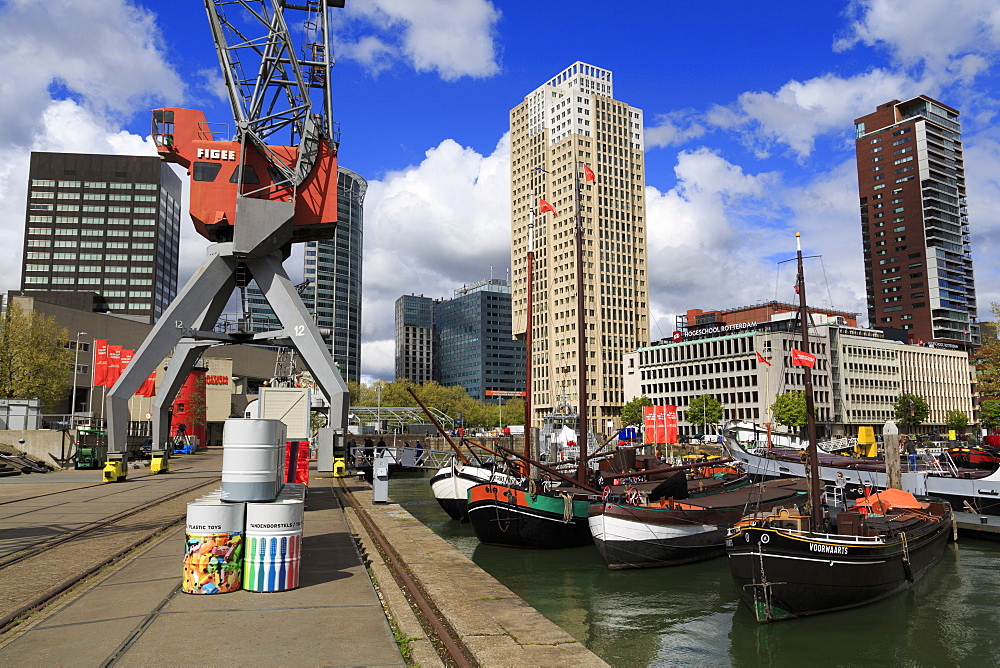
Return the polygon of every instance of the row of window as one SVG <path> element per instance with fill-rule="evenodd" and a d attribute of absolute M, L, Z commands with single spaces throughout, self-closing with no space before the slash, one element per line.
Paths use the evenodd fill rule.
<path fill-rule="evenodd" d="M 80 188 L 81 186 L 86 189 L 133 189 L 140 190 L 156 190 L 159 185 L 150 183 L 128 183 L 85 181 L 86 182 L 60 180 L 58 183 L 58 188 Z M 35 179 L 31 180 L 31 187 L 56 187 L 57 183 L 55 180 L 46 180 Z"/>

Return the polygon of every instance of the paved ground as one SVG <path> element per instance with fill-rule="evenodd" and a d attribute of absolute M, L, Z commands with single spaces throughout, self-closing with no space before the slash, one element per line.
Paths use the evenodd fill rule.
<path fill-rule="evenodd" d="M 410 663 L 425 666 L 442 665 L 409 605 L 352 509 L 341 508 L 334 488 L 347 485 L 439 610 L 481 666 L 602 666 L 606 664 L 395 504 L 372 504 L 370 487 L 360 480 L 316 476 L 314 471 L 305 523 L 300 589 L 266 594 L 243 592 L 198 597 L 179 592 L 184 541 L 183 527 L 172 531 L 151 546 L 54 607 L 0 637 L 0 665 L 22 666 L 83 665 L 173 665 L 190 664 L 272 666 L 285 662 L 300 665 L 405 666 L 387 615 L 405 642 Z M 22 478 L 17 492 L 3 482 L 0 500 L 7 501 L 98 479 L 99 471 L 68 471 Z M 121 507 L 110 500 L 134 487 L 165 484 L 173 474 L 149 476 L 135 472 L 124 482 L 89 488 L 88 510 L 107 506 L 109 516 Z M 210 454 L 176 460 L 178 474 L 181 461 L 205 470 L 217 469 L 219 458 Z M 47 520 L 54 526 L 68 521 L 56 511 Z M 17 502 L 3 506 L 12 517 L 18 514 Z M 24 509 L 39 505 L 37 500 L 25 503 Z"/>

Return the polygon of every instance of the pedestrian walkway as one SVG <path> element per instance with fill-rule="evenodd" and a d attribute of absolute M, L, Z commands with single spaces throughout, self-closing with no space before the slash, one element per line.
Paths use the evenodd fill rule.
<path fill-rule="evenodd" d="M 37 623 L 29 621 L 16 639 L 0 649 L 0 666 L 68 665 L 95 666 L 115 663 L 122 666 L 191 665 L 275 666 L 283 664 L 307 666 L 326 665 L 403 666 L 403 660 L 329 480 L 319 480 L 311 486 L 305 522 L 300 587 L 293 591 L 263 594 L 242 591 L 216 595 L 188 595 L 180 592 L 185 529 L 175 529 L 125 566 Z"/>

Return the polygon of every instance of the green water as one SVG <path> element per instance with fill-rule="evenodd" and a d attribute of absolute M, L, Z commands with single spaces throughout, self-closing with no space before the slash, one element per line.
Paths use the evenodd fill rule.
<path fill-rule="evenodd" d="M 881 602 L 853 610 L 759 626 L 748 608 L 739 602 L 725 558 L 668 568 L 610 572 L 594 547 L 541 551 L 479 545 L 469 525 L 450 520 L 433 498 L 426 478 L 395 476 L 390 483 L 390 497 L 534 607 L 614 666 L 1000 666 L 1000 542 L 962 538 L 948 549 L 943 559 L 910 590 Z"/>

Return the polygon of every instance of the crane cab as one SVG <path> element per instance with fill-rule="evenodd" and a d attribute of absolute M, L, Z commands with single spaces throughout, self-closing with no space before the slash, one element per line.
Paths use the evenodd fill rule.
<path fill-rule="evenodd" d="M 198 233 L 212 242 L 233 241 L 237 200 L 243 197 L 295 203 L 295 212 L 292 221 L 292 242 L 333 238 L 337 219 L 337 148 L 325 139 L 318 142 L 316 159 L 311 171 L 296 189 L 283 171 L 274 166 L 276 160 L 293 169 L 298 158 L 298 147 L 268 146 L 268 155 L 254 144 L 217 140 L 202 111 L 179 108 L 153 109 L 152 135 L 161 159 L 186 167 L 190 180 L 190 215 Z"/>

